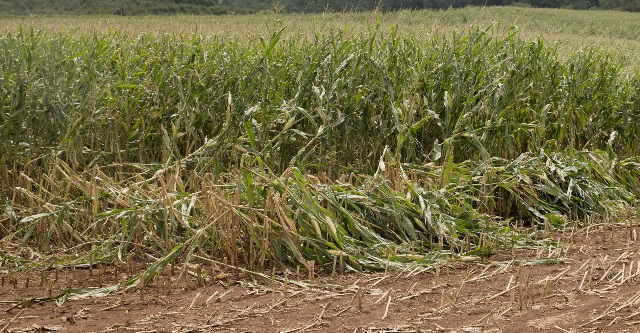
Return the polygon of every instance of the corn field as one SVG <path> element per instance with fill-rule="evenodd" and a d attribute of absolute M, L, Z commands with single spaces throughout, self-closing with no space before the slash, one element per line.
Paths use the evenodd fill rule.
<path fill-rule="evenodd" d="M 373 28 L 355 36 L 339 28 L 326 33 L 287 35 L 276 22 L 267 37 L 243 39 L 196 35 L 134 36 L 117 30 L 88 36 L 23 29 L 0 36 L 0 207 L 0 235 L 4 241 L 35 245 L 43 251 L 72 251 L 64 264 L 123 261 L 131 256 L 151 261 L 141 280 L 151 278 L 172 262 L 188 267 L 200 257 L 257 272 L 286 267 L 331 271 L 338 261 L 350 270 L 375 270 L 415 263 L 427 266 L 442 257 L 530 244 L 535 233 L 564 227 L 568 223 L 626 222 L 633 214 L 640 191 L 640 76 L 637 71 L 620 71 L 623 65 L 606 52 L 597 49 L 576 51 L 561 58 L 553 45 L 542 38 L 533 41 L 520 38 L 517 29 L 474 28 L 445 37 L 419 38 L 394 29 Z"/>

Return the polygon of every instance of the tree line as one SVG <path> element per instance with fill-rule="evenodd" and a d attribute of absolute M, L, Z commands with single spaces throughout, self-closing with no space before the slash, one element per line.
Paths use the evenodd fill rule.
<path fill-rule="evenodd" d="M 640 11 L 640 0 L 0 0 L 0 15 L 82 14 L 142 15 L 163 14 L 240 14 L 262 12 L 339 12 L 344 11 L 355 12 L 375 10 L 388 11 L 407 9 L 413 10 L 424 9 L 440 9 L 457 8 L 469 6 L 521 6 L 547 8 L 561 8 L 585 10 L 590 9 L 600 9 L 634 11 Z"/>

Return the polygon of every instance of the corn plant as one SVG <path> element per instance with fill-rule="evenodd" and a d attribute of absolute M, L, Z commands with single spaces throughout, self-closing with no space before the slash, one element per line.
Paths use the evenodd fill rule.
<path fill-rule="evenodd" d="M 340 30 L 308 36 L 283 34 L 283 29 L 275 25 L 269 37 L 246 40 L 177 35 L 133 37 L 118 31 L 93 36 L 53 35 L 31 29 L 5 34 L 0 38 L 0 136 L 2 236 L 37 243 L 45 248 L 84 245 L 105 261 L 145 252 L 159 260 L 146 271 L 143 280 L 152 277 L 171 261 L 181 260 L 186 268 L 196 254 L 255 271 L 298 264 L 313 270 L 311 261 L 327 268 L 339 256 L 351 269 L 378 269 L 414 261 L 428 266 L 443 253 L 463 253 L 482 246 L 488 236 L 505 240 L 516 219 L 530 226 L 574 218 L 620 214 L 635 205 L 638 195 L 638 96 L 640 76 L 623 72 L 613 57 L 598 49 L 575 52 L 564 58 L 541 38 L 530 42 L 520 38 L 515 28 L 502 35 L 493 27 L 427 39 L 374 27 L 357 37 Z"/>

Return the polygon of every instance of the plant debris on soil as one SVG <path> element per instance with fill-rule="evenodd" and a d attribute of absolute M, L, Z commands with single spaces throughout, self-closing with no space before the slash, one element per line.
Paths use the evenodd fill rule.
<path fill-rule="evenodd" d="M 24 273 L 2 276 L 0 326 L 1 332 L 284 332 L 537 332 L 636 332 L 640 323 L 640 290 L 637 283 L 640 272 L 640 254 L 637 248 L 637 230 L 632 227 L 601 225 L 555 236 L 564 245 L 553 251 L 516 249 L 513 253 L 504 250 L 489 259 L 444 260 L 433 268 L 408 265 L 406 269 L 376 273 L 353 273 L 318 276 L 311 280 L 306 276 L 296 280 L 295 272 L 281 283 L 262 279 L 256 280 L 254 276 L 222 269 L 206 283 L 193 276 L 178 279 L 167 275 L 146 286 L 104 296 L 65 301 L 55 297 L 68 288 L 86 288 L 115 283 L 114 272 L 85 268 L 50 270 L 34 270 Z"/>

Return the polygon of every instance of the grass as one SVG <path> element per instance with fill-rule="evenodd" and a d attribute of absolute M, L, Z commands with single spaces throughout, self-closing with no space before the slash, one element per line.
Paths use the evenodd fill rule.
<path fill-rule="evenodd" d="M 201 257 L 254 272 L 299 265 L 310 270 L 329 270 L 338 259 L 349 269 L 382 269 L 414 262 L 428 266 L 443 257 L 477 253 L 487 257 L 494 250 L 531 245 L 531 230 L 561 228 L 569 221 L 616 222 L 634 218 L 640 186 L 638 175 L 638 94 L 640 83 L 637 67 L 623 62 L 632 54 L 613 55 L 600 48 L 572 51 L 522 30 L 501 25 L 453 29 L 459 22 L 449 23 L 450 30 L 435 33 L 436 22 L 474 13 L 481 23 L 488 9 L 365 15 L 287 16 L 275 22 L 271 16 L 217 18 L 236 28 L 244 24 L 255 32 L 246 38 L 200 26 L 190 34 L 139 33 L 159 19 L 151 17 L 116 30 L 100 28 L 86 35 L 42 22 L 6 32 L 0 39 L 1 136 L 0 155 L 2 222 L 0 233 L 5 240 L 39 245 L 43 251 L 69 248 L 83 255 L 56 264 L 108 263 L 130 257 L 153 258 L 153 264 L 126 285 L 148 282 L 170 263 L 182 263 L 185 271 Z M 418 32 L 418 24 L 409 20 L 435 14 L 432 33 Z M 539 10 L 505 8 L 501 15 L 537 16 Z M 252 22 L 265 20 L 268 33 L 260 36 Z M 123 23 L 122 19 L 98 17 L 82 20 Z M 174 25 L 208 19 L 177 17 Z M 291 31 L 292 22 L 305 19 L 310 22 Z M 594 38 L 612 38 L 607 30 Z M 335 26 L 317 21 L 340 20 Z M 566 45 L 576 45 L 575 35 Z"/>

